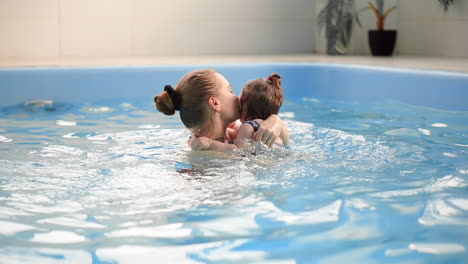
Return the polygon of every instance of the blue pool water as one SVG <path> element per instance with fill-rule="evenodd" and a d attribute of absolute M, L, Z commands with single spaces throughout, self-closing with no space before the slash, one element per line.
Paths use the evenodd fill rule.
<path fill-rule="evenodd" d="M 184 143 L 189 134 L 177 117 L 166 117 L 154 110 L 152 98 L 167 83 L 174 84 L 189 67 L 167 67 L 87 69 L 0 69 L 0 87 L 5 95 L 0 99 L 0 263 L 344 263 L 465 263 L 468 258 L 468 137 L 467 74 L 322 65 L 280 65 L 213 66 L 225 75 L 238 93 L 244 81 L 276 71 L 283 76 L 286 99 L 280 114 L 290 130 L 291 148 L 286 150 L 261 151 L 256 155 L 245 153 L 215 156 L 211 153 L 191 151 Z"/>

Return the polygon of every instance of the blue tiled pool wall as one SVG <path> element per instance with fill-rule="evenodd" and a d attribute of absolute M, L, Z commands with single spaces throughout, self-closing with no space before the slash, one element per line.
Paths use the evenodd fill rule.
<path fill-rule="evenodd" d="M 283 90 L 286 98 L 306 97 L 359 102 L 373 102 L 383 100 L 394 100 L 415 105 L 448 110 L 468 110 L 468 73 L 449 72 L 382 67 L 313 63 L 272 63 L 270 64 L 247 64 L 164 66 L 130 67 L 94 67 L 60 68 L 26 68 L 0 69 L 0 105 L 9 105 L 30 100 L 44 99 L 68 102 L 83 102 L 113 98 L 141 98 L 147 96 L 149 100 L 163 89 L 165 84 L 175 85 L 185 72 L 202 68 L 213 68 L 225 76 L 238 95 L 245 81 L 267 76 L 272 72 L 278 72 L 282 77 Z"/>

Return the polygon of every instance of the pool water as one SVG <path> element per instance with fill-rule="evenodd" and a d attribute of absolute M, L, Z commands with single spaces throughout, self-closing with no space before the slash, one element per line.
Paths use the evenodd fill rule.
<path fill-rule="evenodd" d="M 150 97 L 128 100 L 102 100 L 80 104 L 63 102 L 26 102 L 1 108 L 0 119 L 0 263 L 361 263 L 466 263 L 468 243 L 468 112 L 438 110 L 389 101 L 367 104 L 350 103 L 313 98 L 289 98 L 283 105 L 280 115 L 289 129 L 291 140 L 290 149 L 263 150 L 253 154 L 241 152 L 233 155 L 215 155 L 209 152 L 193 152 L 184 144 L 189 135 L 177 116 L 167 117 L 155 111 Z"/>

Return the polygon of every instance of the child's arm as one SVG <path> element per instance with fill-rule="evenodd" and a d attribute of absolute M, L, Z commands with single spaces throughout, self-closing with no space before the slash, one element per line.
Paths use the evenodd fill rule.
<path fill-rule="evenodd" d="M 228 125 L 228 126 L 226 130 L 227 137 L 226 138 L 228 139 L 229 143 L 233 142 L 237 137 L 238 132 L 242 123 L 241 124 L 240 120 L 237 120 Z"/>
<path fill-rule="evenodd" d="M 239 148 L 245 148 L 249 147 L 249 144 L 247 142 L 247 140 L 252 138 L 255 132 L 252 126 L 246 123 L 245 123 L 240 126 L 235 143 L 235 145 Z"/>
<path fill-rule="evenodd" d="M 237 146 L 233 144 L 225 143 L 214 140 L 204 137 L 199 137 L 194 139 L 193 139 L 191 143 L 190 144 L 191 148 L 196 151 L 205 150 L 213 150 L 221 152 L 231 152 L 236 149 L 237 149 Z"/>

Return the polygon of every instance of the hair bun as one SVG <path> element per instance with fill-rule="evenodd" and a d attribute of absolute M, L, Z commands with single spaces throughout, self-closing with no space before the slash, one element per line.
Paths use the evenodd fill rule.
<path fill-rule="evenodd" d="M 168 93 L 171 98 L 171 99 L 173 103 L 175 111 L 176 110 L 180 110 L 181 102 L 180 98 L 178 94 L 171 85 L 165 85 L 164 90 L 164 91 Z"/>
<path fill-rule="evenodd" d="M 280 75 L 275 73 L 271 73 L 271 75 L 267 77 L 267 82 L 272 85 L 279 85 L 277 86 L 281 85 L 281 79 Z"/>
<path fill-rule="evenodd" d="M 268 75 L 268 79 L 267 77 L 268 81 L 272 82 L 271 81 L 274 79 L 281 79 L 280 75 L 276 74 L 277 73 L 272 73 L 269 77 Z"/>
<path fill-rule="evenodd" d="M 281 78 L 279 74 L 276 73 L 272 73 L 270 76 L 270 77 L 275 78 L 281 79 L 279 78 Z"/>

